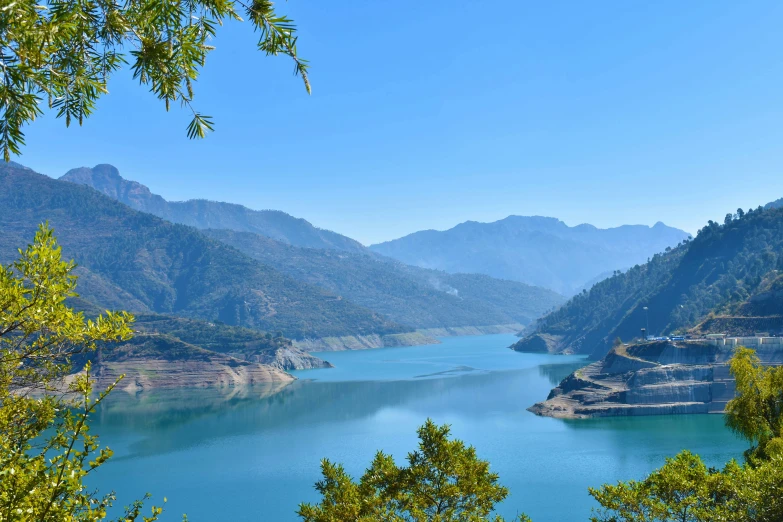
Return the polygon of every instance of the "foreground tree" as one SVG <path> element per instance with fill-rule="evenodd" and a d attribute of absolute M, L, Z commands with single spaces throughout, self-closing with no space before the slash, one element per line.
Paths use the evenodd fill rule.
<path fill-rule="evenodd" d="M 746 463 L 741 465 L 734 461 L 729 462 L 722 470 L 708 469 L 699 457 L 685 450 L 667 461 L 665 465 L 641 481 L 629 481 L 590 490 L 590 494 L 598 501 L 600 507 L 594 511 L 593 522 L 718 522 L 778 522 L 783 520 L 783 401 L 783 368 L 765 368 L 751 349 L 739 348 L 731 361 L 731 372 L 736 380 L 737 396 L 726 406 L 726 424 L 750 442 L 751 446 L 746 453 Z"/>
<path fill-rule="evenodd" d="M 474 448 L 466 446 L 461 440 L 449 440 L 450 429 L 447 425 L 438 426 L 430 420 L 418 429 L 419 449 L 407 455 L 407 467 L 398 467 L 391 456 L 379 451 L 368 469 L 357 484 L 346 472 L 343 467 L 326 460 L 322 462 L 323 479 L 316 484 L 316 488 L 323 498 L 319 505 L 301 504 L 297 514 L 306 522 L 373 522 L 381 520 L 391 522 L 476 522 L 492 520 L 502 522 L 502 517 L 489 518 L 495 505 L 506 498 L 509 491 L 498 483 L 498 475 L 489 471 L 489 462 L 478 459 Z M 519 522 L 529 521 L 528 517 L 520 515 Z"/>
<path fill-rule="evenodd" d="M 783 367 L 774 367 L 764 368 L 754 351 L 746 348 L 739 348 L 731 362 L 731 372 L 735 379 L 737 394 L 726 406 L 727 426 L 751 443 L 751 447 L 745 454 L 749 460 L 767 459 L 774 454 L 783 455 Z"/>
<path fill-rule="evenodd" d="M 163 102 L 167 111 L 173 101 L 192 111 L 192 119 L 186 131 L 190 138 L 204 137 L 213 127 L 212 117 L 201 114 L 193 107 L 194 85 L 212 47 L 210 41 L 225 21 L 246 18 L 259 33 L 257 48 L 268 55 L 285 54 L 293 60 L 295 73 L 303 78 L 306 89 L 310 92 L 306 61 L 298 57 L 296 29 L 291 20 L 276 13 L 270 0 L 131 0 L 124 2 L 112 0 L 54 0 L 47 2 L 32 0 L 0 0 L 0 146 L 7 162 L 11 153 L 19 154 L 24 143 L 23 126 L 42 114 L 44 103 L 69 125 L 74 121 L 80 124 L 94 111 L 97 99 L 107 92 L 111 74 L 128 62 L 135 78 Z"/>
<path fill-rule="evenodd" d="M 72 273 L 75 264 L 63 261 L 51 229 L 42 226 L 32 244 L 20 252 L 20 258 L 15 263 L 0 268 L 0 521 L 103 521 L 114 500 L 113 493 L 99 496 L 83 484 L 84 478 L 111 457 L 110 449 L 100 449 L 96 438 L 89 434 L 89 417 L 110 389 L 93 398 L 89 364 L 67 387 L 63 379 L 71 373 L 70 356 L 94 349 L 98 343 L 130 339 L 132 317 L 125 313 L 108 313 L 90 322 L 66 305 L 66 299 L 75 295 L 76 278 Z M 121 520 L 136 520 L 141 516 L 142 502 L 134 502 Z M 145 520 L 156 520 L 163 508 L 153 506 Z"/>

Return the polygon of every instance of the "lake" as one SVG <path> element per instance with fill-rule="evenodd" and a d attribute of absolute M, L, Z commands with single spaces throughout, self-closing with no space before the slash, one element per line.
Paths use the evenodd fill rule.
<path fill-rule="evenodd" d="M 169 497 L 164 520 L 176 520 L 186 512 L 191 522 L 294 521 L 297 503 L 319 499 L 312 486 L 319 478 L 319 460 L 324 457 L 343 463 L 354 476 L 360 475 L 379 448 L 402 460 L 416 445 L 415 429 L 429 417 L 439 423 L 451 423 L 453 435 L 476 447 L 479 457 L 489 460 L 511 494 L 497 511 L 508 519 L 524 511 L 536 522 L 586 521 L 593 504 L 586 487 L 633 478 L 640 478 L 685 447 L 700 454 L 708 464 L 718 466 L 740 455 L 747 445 L 724 428 L 722 415 L 703 415 L 597 419 L 567 421 L 537 417 L 525 409 L 544 398 L 561 379 L 585 363 L 580 357 L 517 353 L 506 348 L 517 339 L 510 335 L 444 338 L 439 345 L 316 354 L 332 362 L 336 368 L 294 372 L 300 380 L 280 390 L 273 387 L 244 390 L 184 390 L 144 393 L 134 397 L 116 391 L 94 419 L 92 432 L 115 451 L 115 456 L 90 479 L 92 485 L 117 491 L 119 507 L 152 491 L 156 500 Z"/>

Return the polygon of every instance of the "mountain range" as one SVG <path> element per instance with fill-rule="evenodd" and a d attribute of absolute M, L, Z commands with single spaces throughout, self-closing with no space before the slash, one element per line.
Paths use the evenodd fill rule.
<path fill-rule="evenodd" d="M 538 320 L 514 346 L 515 350 L 589 354 L 594 358 L 603 357 L 617 338 L 626 341 L 638 338 L 643 327 L 650 335 L 724 333 L 745 337 L 760 332 L 783 334 L 783 208 L 769 205 L 727 216 L 723 225 L 711 221 L 691 240 L 653 256 L 649 262 L 637 265 L 624 272 L 620 271 L 574 297 L 562 307 Z"/>
<path fill-rule="evenodd" d="M 414 233 L 399 239 L 369 246 L 372 251 L 398 260 L 407 264 L 450 272 L 482 273 L 496 278 L 513 280 L 554 290 L 564 295 L 572 295 L 614 271 L 642 263 L 654 254 L 679 243 L 689 236 L 686 232 L 658 223 L 651 227 L 640 225 L 626 225 L 614 228 L 600 229 L 588 224 L 570 227 L 558 219 L 547 217 L 511 216 L 493 223 L 465 222 L 445 231 L 428 230 Z"/>
<path fill-rule="evenodd" d="M 256 233 L 289 244 L 303 247 L 340 250 L 351 252 L 365 252 L 366 248 L 357 241 L 334 232 L 317 228 L 305 220 L 277 210 L 255 210 L 236 204 L 199 199 L 180 202 L 169 202 L 159 195 L 154 194 L 144 185 L 121 177 L 117 168 L 108 164 L 101 164 L 92 168 L 84 167 L 72 169 L 62 176 L 61 180 L 89 186 L 110 197 L 136 210 L 152 214 L 171 222 L 187 225 L 200 229 L 214 228 Z"/>
<path fill-rule="evenodd" d="M 363 347 L 434 342 L 413 330 L 432 330 L 431 335 L 504 331 L 515 331 L 564 301 L 563 297 L 549 290 L 475 274 L 451 274 L 411 267 L 372 253 L 354 241 L 289 216 L 286 242 L 255 232 L 221 229 L 203 229 L 178 224 L 135 210 L 113 198 L 129 198 L 128 194 L 147 194 L 150 201 L 163 201 L 143 186 L 122 179 L 112 166 L 72 170 L 65 179 L 79 178 L 77 182 L 58 181 L 16 164 L 0 166 L 0 223 L 5 233 L 0 240 L 0 262 L 13 260 L 17 248 L 30 240 L 37 224 L 47 221 L 53 226 L 67 258 L 77 259 L 81 309 L 126 309 L 137 314 L 156 314 L 203 321 L 191 324 L 193 328 L 206 328 L 205 324 L 276 332 L 313 348 Z M 205 223 L 224 223 L 209 210 L 187 218 Z M 308 243 L 318 237 L 330 239 L 329 248 L 309 248 L 291 243 Z M 215 213 L 238 206 L 214 204 Z M 339 339 L 323 345 L 311 344 L 317 339 Z M 264 215 L 244 208 L 244 216 Z M 86 179 L 106 194 L 83 184 Z M 279 228 L 263 229 L 272 236 Z M 297 352 L 288 358 L 304 360 Z M 247 225 L 233 223 L 240 230 Z M 170 335 L 169 329 L 157 333 Z"/>
<path fill-rule="evenodd" d="M 317 228 L 305 221 L 277 211 L 255 211 L 236 205 L 202 200 L 170 203 L 141 184 L 122 178 L 116 168 L 109 165 L 99 165 L 93 168 L 72 169 L 60 180 L 88 186 L 109 197 L 137 209 L 186 224 L 195 224 L 199 227 L 214 224 L 228 228 L 201 229 L 202 234 L 234 248 L 275 271 L 359 305 L 408 328 L 429 329 L 506 326 L 508 331 L 528 324 L 544 312 L 561 304 L 565 298 L 551 291 L 512 281 L 503 281 L 476 274 L 452 274 L 406 266 L 399 262 L 373 253 L 350 238 Z M 342 335 L 355 335 L 349 328 Z"/>
<path fill-rule="evenodd" d="M 268 331 L 281 331 L 291 339 L 349 335 L 390 334 L 413 331 L 412 327 L 394 323 L 383 316 L 315 286 L 299 282 L 245 255 L 233 248 L 205 236 L 193 227 L 174 224 L 149 214 L 136 211 L 88 187 L 53 179 L 29 170 L 7 165 L 0 168 L 0 226 L 4 232 L 0 241 L 0 261 L 8 262 L 16 257 L 18 247 L 30 241 L 38 224 L 48 221 L 53 228 L 67 258 L 77 260 L 80 292 L 83 298 L 105 309 L 124 309 L 137 313 L 169 314 Z"/>

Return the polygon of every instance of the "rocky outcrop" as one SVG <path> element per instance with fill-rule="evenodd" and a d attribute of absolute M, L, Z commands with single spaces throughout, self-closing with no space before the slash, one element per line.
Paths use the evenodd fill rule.
<path fill-rule="evenodd" d="M 571 374 L 552 390 L 546 401 L 534 405 L 529 410 L 539 415 L 564 418 L 722 412 L 726 403 L 734 396 L 734 383 L 729 373 L 727 363 L 733 353 L 733 347 L 719 346 L 704 342 L 674 342 L 665 341 L 615 347 L 603 358 Z M 766 347 L 762 345 L 757 352 L 762 361 L 768 364 L 781 364 L 783 357 L 781 345 Z"/>
<path fill-rule="evenodd" d="M 516 351 L 528 353 L 561 353 L 564 347 L 563 337 L 557 335 L 538 333 L 523 338 L 512 346 L 511 348 Z"/>
<path fill-rule="evenodd" d="M 115 346 L 110 346 L 74 359 L 74 368 L 83 368 L 88 359 L 92 366 L 91 374 L 95 381 L 94 390 L 105 389 L 124 375 L 117 388 L 130 392 L 166 388 L 195 388 L 214 387 L 221 388 L 264 385 L 286 385 L 296 379 L 279 368 L 268 364 L 238 359 L 229 355 L 199 348 L 172 337 L 163 335 L 142 335 L 135 336 L 130 342 Z M 70 376 L 68 380 L 72 380 L 78 373 Z"/>
<path fill-rule="evenodd" d="M 311 355 L 300 349 L 294 346 L 278 348 L 271 353 L 249 354 L 245 351 L 241 352 L 228 352 L 228 355 L 241 360 L 265 364 L 284 371 L 325 368 L 333 368 L 332 364 L 326 361 Z"/>
<path fill-rule="evenodd" d="M 220 355 L 208 361 L 171 361 L 160 359 L 146 359 L 139 361 L 132 360 L 99 364 L 94 369 L 93 374 L 96 380 L 96 389 L 104 389 L 118 379 L 121 375 L 125 375 L 118 385 L 118 389 L 133 393 L 144 390 L 172 388 L 199 388 L 212 387 L 221 388 L 263 386 L 273 383 L 281 387 L 295 380 L 291 375 L 271 366 L 241 361 Z"/>

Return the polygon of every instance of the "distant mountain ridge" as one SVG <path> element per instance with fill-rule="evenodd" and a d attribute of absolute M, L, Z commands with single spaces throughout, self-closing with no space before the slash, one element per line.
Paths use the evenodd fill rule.
<path fill-rule="evenodd" d="M 571 295 L 602 274 L 644 262 L 654 254 L 677 244 L 689 236 L 686 232 L 667 226 L 660 222 L 651 227 L 643 225 L 627 225 L 603 230 L 588 224 L 571 227 L 556 218 L 536 216 L 510 216 L 493 223 L 465 222 L 445 231 L 428 230 L 414 233 L 399 239 L 369 246 L 372 251 L 398 260 L 408 264 L 451 272 L 483 273 L 497 278 L 514 280 L 551 289 L 566 295 Z"/>
<path fill-rule="evenodd" d="M 149 213 L 172 222 L 192 226 L 199 229 L 228 229 L 255 233 L 296 246 L 340 250 L 359 253 L 367 251 L 365 247 L 355 240 L 331 231 L 320 229 L 303 219 L 294 217 L 284 212 L 275 210 L 255 210 L 236 204 L 199 199 L 180 202 L 170 202 L 152 192 L 143 184 L 123 178 L 116 167 L 108 164 L 100 164 L 92 168 L 84 167 L 72 169 L 62 176 L 61 180 L 89 186 L 100 192 L 137 210 Z"/>

